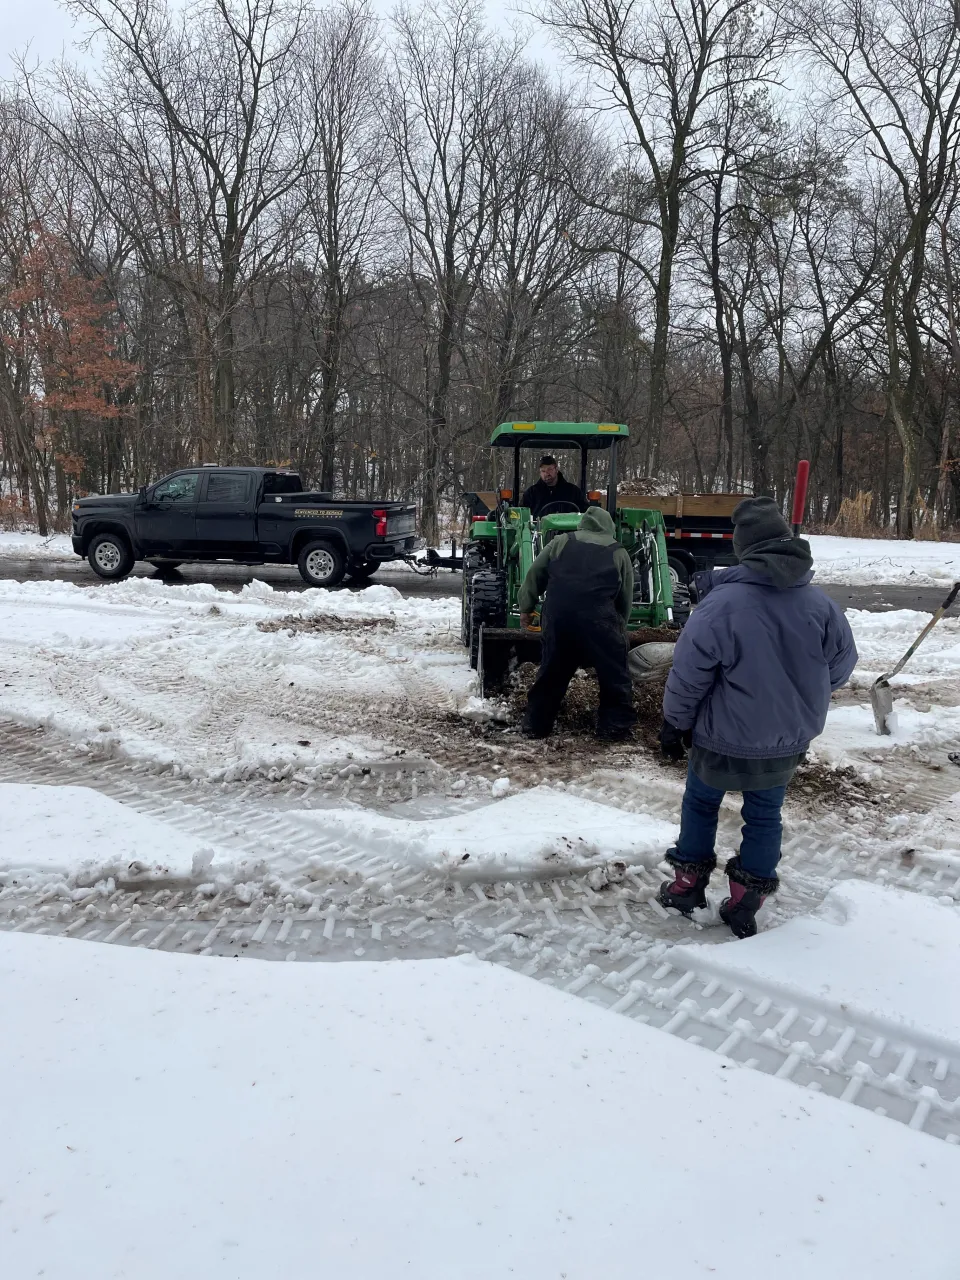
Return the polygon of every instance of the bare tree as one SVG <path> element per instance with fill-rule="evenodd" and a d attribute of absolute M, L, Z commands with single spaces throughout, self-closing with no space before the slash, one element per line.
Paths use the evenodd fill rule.
<path fill-rule="evenodd" d="M 920 312 L 921 295 L 928 266 L 929 239 L 936 219 L 956 181 L 960 125 L 960 25 L 954 0 L 816 0 L 791 12 L 792 21 L 811 53 L 814 66 L 829 76 L 828 98 L 839 124 L 844 119 L 863 143 L 862 159 L 889 203 L 890 242 L 882 277 L 882 308 L 887 360 L 887 411 L 896 429 L 902 452 L 902 484 L 897 523 L 902 537 L 911 535 L 923 433 L 925 351 Z"/>
<path fill-rule="evenodd" d="M 779 43 L 775 21 L 765 22 L 752 0 L 545 0 L 537 15 L 554 31 L 567 55 L 599 77 L 597 88 L 602 100 L 617 107 L 625 122 L 624 139 L 628 163 L 638 180 L 622 189 L 641 193 L 640 202 L 623 206 L 623 215 L 646 222 L 653 218 L 659 242 L 656 262 L 635 264 L 647 275 L 654 299 L 654 335 L 651 349 L 647 433 L 651 444 L 650 469 L 657 469 L 667 388 L 666 381 L 675 265 L 680 242 L 683 206 L 690 185 L 696 183 L 715 140 L 717 120 L 731 91 L 745 91 L 774 77 Z"/>
<path fill-rule="evenodd" d="M 427 537 L 437 536 L 439 493 L 451 429 L 450 398 L 455 366 L 469 310 L 492 247 L 494 153 L 503 146 L 508 117 L 516 104 L 505 94 L 519 50 L 488 35 L 477 0 L 430 0 L 419 10 L 402 9 L 395 15 L 396 41 L 392 56 L 392 84 L 384 120 L 395 156 L 396 180 L 387 193 L 406 239 L 408 272 L 430 340 L 423 354 L 422 402 L 426 420 L 422 450 L 422 517 Z"/>
<path fill-rule="evenodd" d="M 236 428 L 236 314 L 264 220 L 302 178 L 313 154 L 314 135 L 294 126 L 302 113 L 305 10 L 302 0 L 213 0 L 213 4 L 191 5 L 172 16 L 164 0 L 69 0 L 69 9 L 89 20 L 103 40 L 104 74 L 97 81 L 74 88 L 74 99 L 87 115 L 98 116 L 97 104 L 105 94 L 115 100 L 114 141 L 123 163 L 130 160 L 130 144 L 146 148 L 146 158 L 160 159 L 167 220 L 194 243 L 182 245 L 188 271 L 198 280 L 213 313 L 213 402 L 216 451 L 231 456 Z M 131 118 L 137 125 L 133 138 L 125 138 L 121 127 Z M 132 161 L 142 171 L 143 152 Z M 75 70 L 70 81 L 79 86 Z"/>
<path fill-rule="evenodd" d="M 317 15 L 309 30 L 308 96 L 317 143 L 314 162 L 304 177 L 306 256 L 316 266 L 311 275 L 320 285 L 310 307 L 310 319 L 319 357 L 319 382 L 307 415 L 307 428 L 301 449 L 301 467 L 309 476 L 319 469 L 322 488 L 334 488 L 338 408 L 344 389 L 344 358 L 350 327 L 356 325 L 358 296 L 365 286 L 364 272 L 384 260 L 376 245 L 386 231 L 381 189 L 386 172 L 388 143 L 380 127 L 378 98 L 384 86 L 376 23 L 365 0 L 348 0 Z"/>

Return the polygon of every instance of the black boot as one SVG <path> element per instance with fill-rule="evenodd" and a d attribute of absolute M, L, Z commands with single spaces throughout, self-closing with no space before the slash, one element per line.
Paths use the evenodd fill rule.
<path fill-rule="evenodd" d="M 624 726 L 598 726 L 595 737 L 599 740 L 613 743 L 617 743 L 633 741 L 634 737 L 634 732 L 632 727 Z"/>
<path fill-rule="evenodd" d="M 720 916 L 737 938 L 747 938 L 757 935 L 756 916 L 766 897 L 776 892 L 779 883 L 777 877 L 757 877 L 743 869 L 738 855 L 728 861 L 725 870 L 730 882 L 730 896 L 723 901 L 719 909 Z"/>
<path fill-rule="evenodd" d="M 680 858 L 674 848 L 666 853 L 665 860 L 675 869 L 675 877 L 673 881 L 665 881 L 661 886 L 657 896 L 659 902 L 663 907 L 674 908 L 687 915 L 695 909 L 707 907 L 705 890 L 716 865 L 716 857 L 693 862 Z"/>
<path fill-rule="evenodd" d="M 533 739 L 544 739 L 549 737 L 552 732 L 552 726 L 546 727 L 531 720 L 529 714 L 525 714 L 520 725 L 520 733 L 525 737 Z"/>

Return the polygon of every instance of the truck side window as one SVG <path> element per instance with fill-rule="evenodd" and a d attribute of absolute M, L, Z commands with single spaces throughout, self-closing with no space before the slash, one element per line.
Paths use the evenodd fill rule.
<path fill-rule="evenodd" d="M 153 492 L 153 500 L 177 503 L 187 503 L 196 502 L 199 482 L 199 474 L 193 473 L 174 477 L 158 485 Z"/>
<path fill-rule="evenodd" d="M 265 473 L 263 481 L 263 491 L 264 495 L 287 494 L 303 492 L 303 487 L 301 477 L 294 473 Z"/>
<path fill-rule="evenodd" d="M 210 502 L 228 503 L 232 502 L 243 503 L 248 499 L 250 476 L 239 473 L 227 473 L 221 474 L 211 473 L 208 477 L 205 501 Z"/>

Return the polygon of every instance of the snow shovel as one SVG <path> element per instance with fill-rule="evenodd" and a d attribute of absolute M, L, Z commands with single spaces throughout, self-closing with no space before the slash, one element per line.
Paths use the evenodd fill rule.
<path fill-rule="evenodd" d="M 870 695 L 878 734 L 888 736 L 891 732 L 889 718 L 893 710 L 893 695 L 889 681 L 900 672 L 925 638 L 944 614 L 949 609 L 960 592 L 960 582 L 955 582 L 946 598 L 930 619 L 917 638 L 894 668 L 876 680 L 870 690 Z"/>

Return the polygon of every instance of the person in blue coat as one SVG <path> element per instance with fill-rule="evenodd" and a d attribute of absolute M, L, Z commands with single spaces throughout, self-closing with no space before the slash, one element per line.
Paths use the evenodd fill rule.
<path fill-rule="evenodd" d="M 664 696 L 661 747 L 665 756 L 679 761 L 690 752 L 678 843 L 665 855 L 675 877 L 661 886 L 658 901 L 686 913 L 706 905 L 705 889 L 716 866 L 715 844 L 720 804 L 726 791 L 743 793 L 741 851 L 725 865 L 730 894 L 720 905 L 720 916 L 738 938 L 756 934 L 756 914 L 766 897 L 777 890 L 782 833 L 781 811 L 787 787 L 813 739 L 823 731 L 832 692 L 847 682 L 859 658 L 848 622 L 836 605 L 811 583 L 813 561 L 808 541 L 793 535 L 773 498 L 744 499 L 733 512 L 736 567 L 698 574 L 695 587 L 699 600 L 678 640 Z"/>

